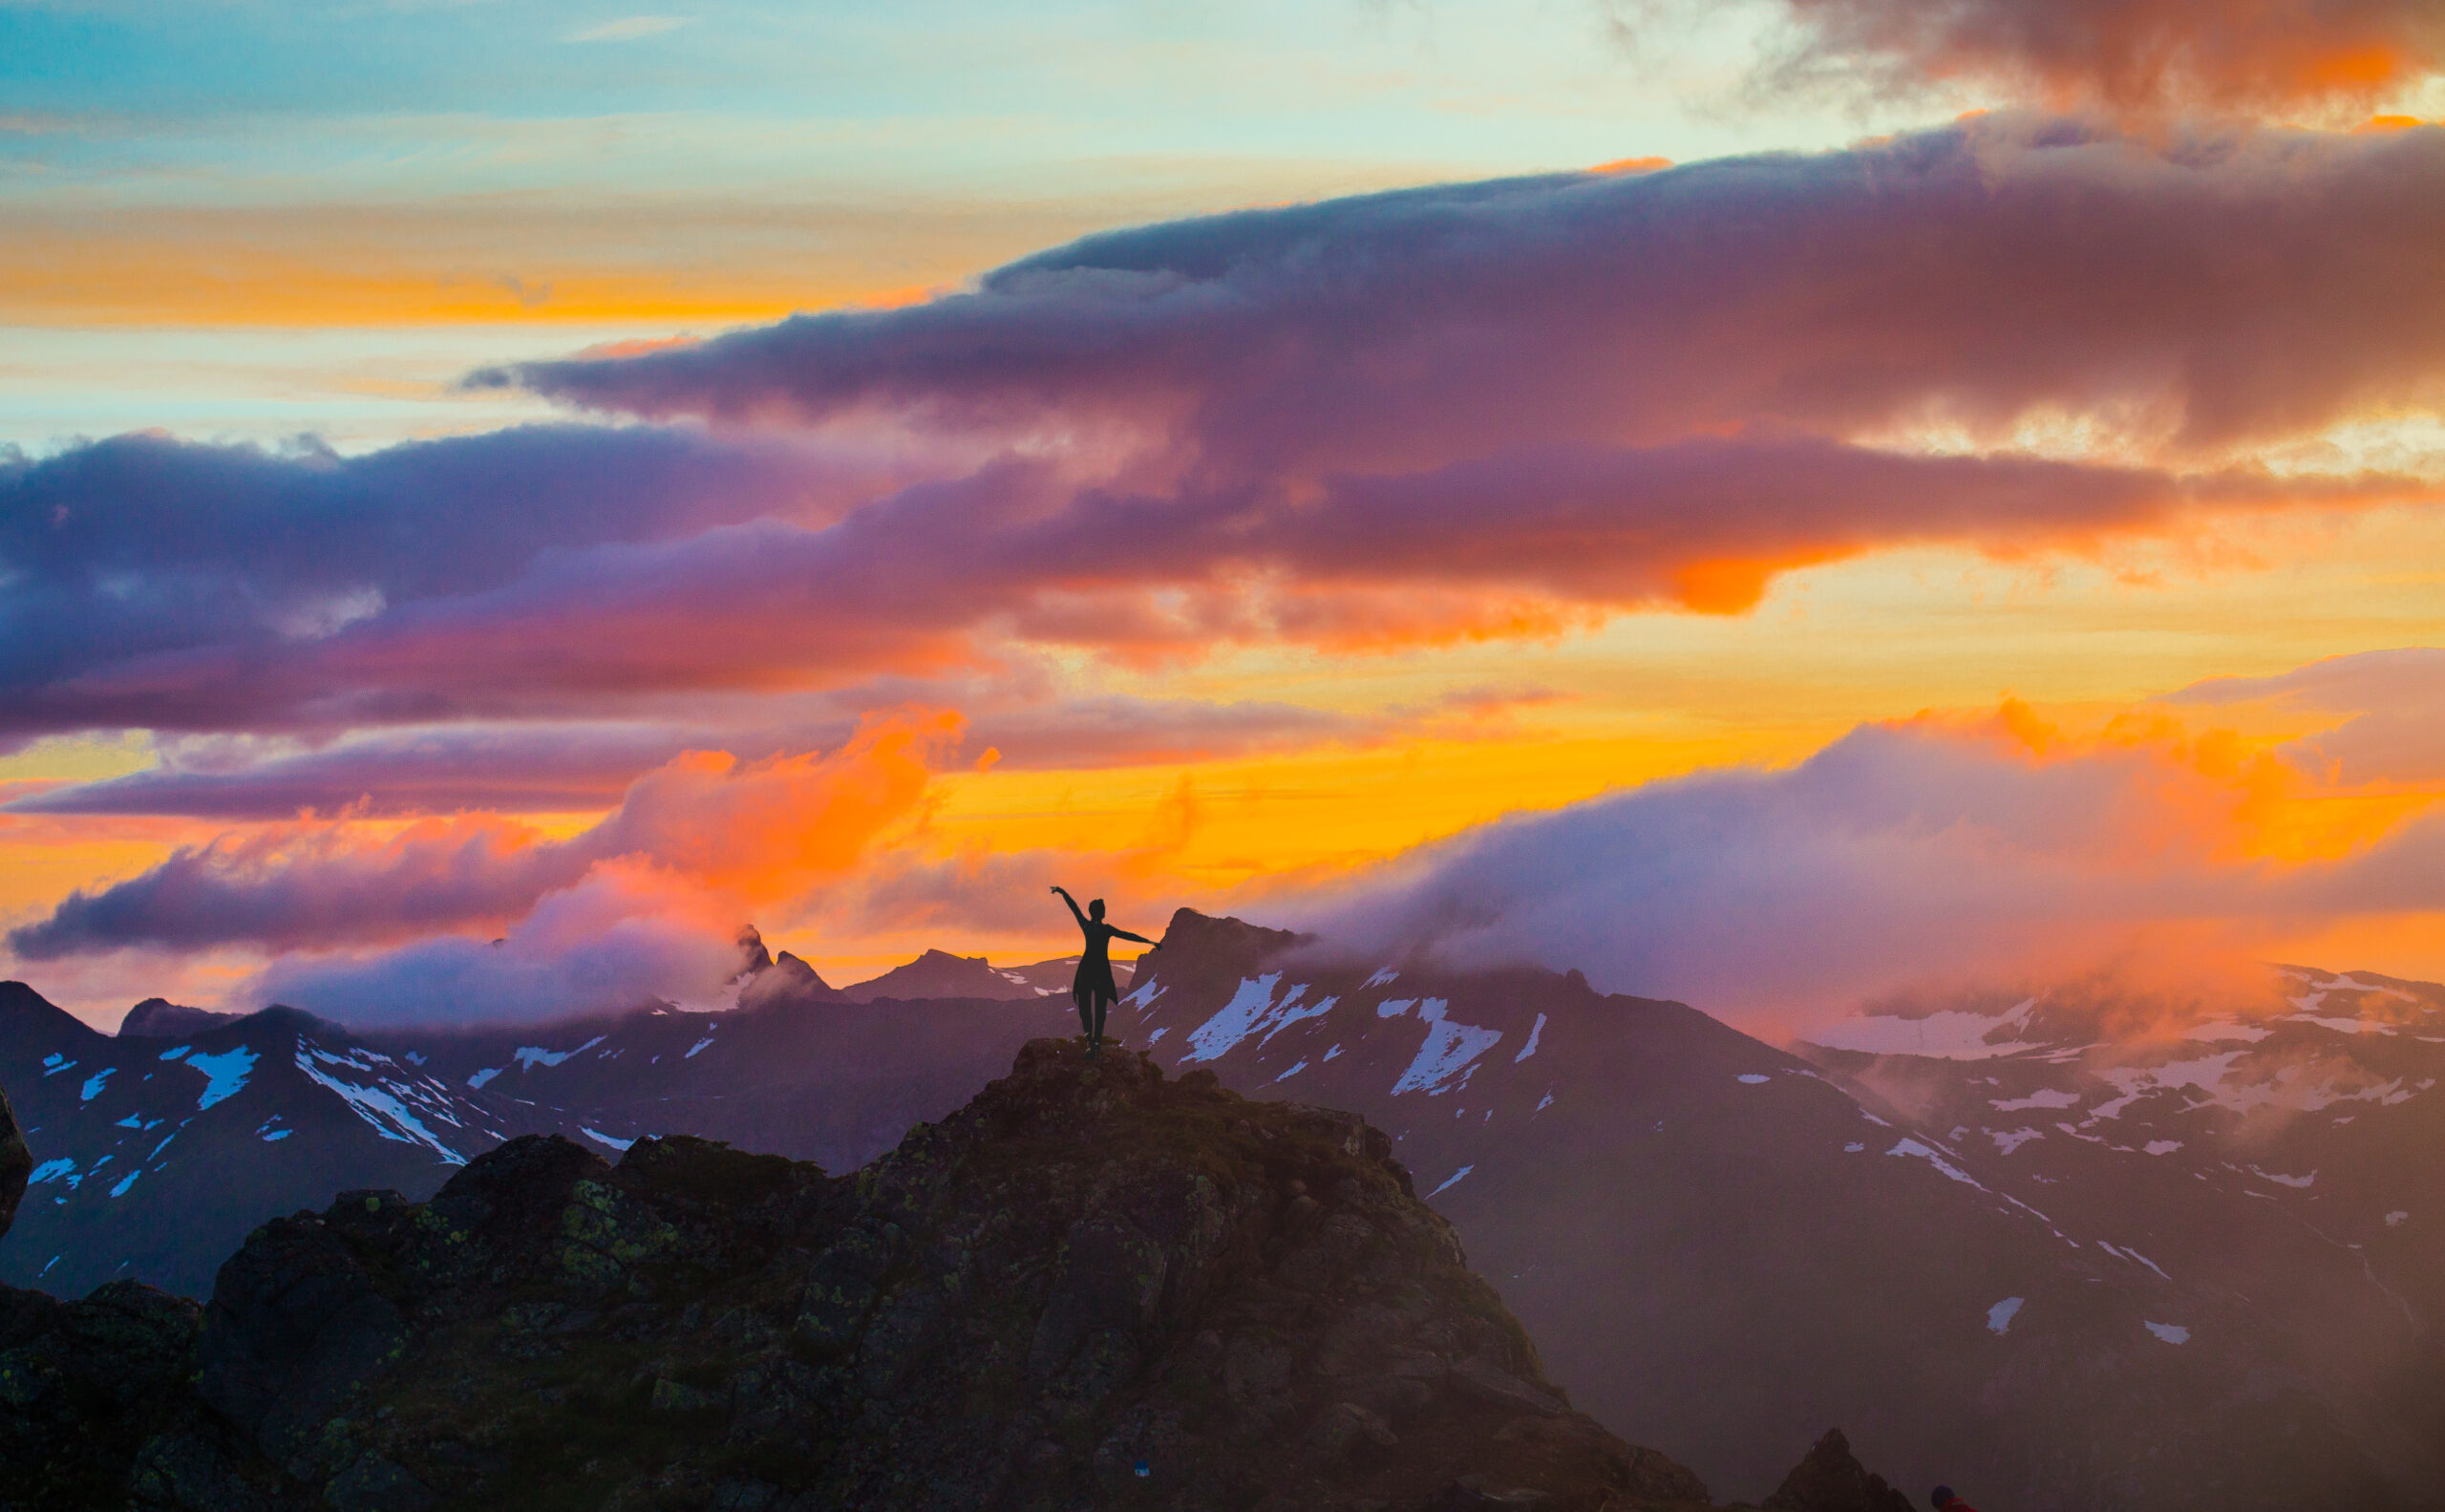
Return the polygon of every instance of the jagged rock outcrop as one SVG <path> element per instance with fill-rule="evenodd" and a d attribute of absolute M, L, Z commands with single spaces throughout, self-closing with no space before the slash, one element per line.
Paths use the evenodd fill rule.
<path fill-rule="evenodd" d="M 737 979 L 739 1006 L 751 1010 L 777 1004 L 819 1004 L 843 1001 L 842 996 L 799 957 L 786 950 L 774 958 L 755 926 L 743 926 L 736 940 L 743 969 Z"/>
<path fill-rule="evenodd" d="M 0 1235 L 5 1235 L 12 1224 L 15 1212 L 26 1188 L 32 1166 L 31 1152 L 21 1134 L 12 1109 L 4 1093 L 0 1093 Z"/>
<path fill-rule="evenodd" d="M 1913 1512 L 1908 1497 L 1859 1463 L 1840 1429 L 1829 1430 L 1762 1505 L 1763 1512 Z"/>
<path fill-rule="evenodd" d="M 1705 1506 L 1706 1487 L 1664 1454 L 1628 1445 L 1570 1406 L 1493 1289 L 1468 1269 L 1450 1225 L 1417 1200 L 1385 1136 L 1350 1114 L 1239 1098 L 1201 1074 L 1169 1080 L 1145 1057 L 1116 1050 L 1093 1062 L 1071 1041 L 1029 1043 L 1010 1075 L 851 1178 L 696 1139 L 639 1139 L 615 1166 L 560 1138 L 521 1138 L 474 1161 L 426 1204 L 371 1191 L 263 1225 L 223 1267 L 206 1310 L 133 1285 L 108 1286 L 81 1304 L 0 1291 L 0 1395 L 28 1403 L 0 1429 L 0 1507 L 171 1506 L 203 1512 L 421 1512 L 448 1507 L 926 1508 L 1435 1509 L 1535 1505 L 1555 1512 Z"/>

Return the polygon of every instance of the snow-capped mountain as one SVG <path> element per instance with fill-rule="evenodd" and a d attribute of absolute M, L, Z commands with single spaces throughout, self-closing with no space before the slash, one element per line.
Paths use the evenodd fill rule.
<path fill-rule="evenodd" d="M 2441 1210 L 2430 1065 L 2445 1048 L 2438 989 L 2300 972 L 2272 1008 L 2192 1016 L 2178 1033 L 2066 996 L 1847 1024 L 1796 1056 L 1677 1004 L 1598 994 L 1577 976 L 1340 959 L 1311 942 L 1183 910 L 1137 972 L 1112 1027 L 1179 1074 L 1208 1071 L 1240 1091 L 1355 1110 L 1396 1137 L 1395 1150 L 1546 1351 L 1549 1373 L 1612 1429 L 1668 1449 L 1728 1492 L 1757 1496 L 1833 1421 L 1906 1483 L 1944 1480 L 2021 1510 L 2424 1506 L 2445 1382 L 2426 1322 L 2444 1302 L 2426 1213 Z M 14 1231 L 0 1246 L 0 1278 L 67 1293 L 128 1273 L 194 1292 L 256 1222 L 362 1186 L 429 1195 L 459 1161 L 511 1135 L 556 1131 L 610 1153 L 644 1134 L 699 1134 L 848 1170 L 965 1101 L 1032 1036 L 1072 1031 L 1067 962 L 1045 963 L 1004 997 L 850 1003 L 797 961 L 755 946 L 733 1008 L 706 1014 L 655 1008 L 540 1028 L 360 1034 L 282 1009 L 165 1039 L 99 1035 L 20 987 L 0 995 L 0 1068 L 40 1165 Z"/>
<path fill-rule="evenodd" d="M 2417 1506 L 2436 1469 L 2422 1413 L 2441 1398 L 2430 1384 L 2295 1347 L 2301 1319 L 2199 1260 L 2230 1233 L 2321 1275 L 2360 1260 L 2252 1197 L 2248 1227 L 2208 1205 L 2179 1243 L 2115 1193 L 2071 1203 L 2065 1185 L 2021 1180 L 2038 1147 L 1992 1138 L 1954 1114 L 1774 1049 L 1682 1005 L 1596 994 L 1580 978 L 1532 970 L 1454 973 L 1400 963 L 1341 960 L 1288 937 L 1184 914 L 1144 963 L 1117 1018 L 1174 1070 L 1212 1069 L 1227 1085 L 1359 1112 L 1395 1136 L 1396 1150 L 1536 1336 L 1576 1401 L 1623 1433 L 1669 1447 L 1715 1485 L 1765 1489 L 1773 1461 L 1822 1422 L 1842 1421 L 1863 1452 L 1913 1481 L 1979 1485 L 1982 1501 L 2022 1508 Z M 1998 1132 L 2075 1066 L 2034 1045 L 1961 1068 Z M 2185 1134 L 2152 1126 L 2154 1102 L 2181 1103 L 2179 1060 L 2094 1072 L 2126 1105 L 2099 1110 L 2136 1152 Z M 2283 1086 L 2309 1076 L 2339 1110 L 2401 1110 L 2420 1077 L 2384 1054 L 2359 1071 L 2265 1073 Z M 2404 1168 L 2389 1155 L 2377 1162 L 2440 1197 L 2435 1162 Z M 2433 1369 L 2433 1342 L 2391 1352 L 2404 1372 Z M 2307 1176 L 2313 1152 L 2286 1146 L 2274 1174 Z M 2381 1310 L 2345 1307 L 2335 1326 L 2356 1331 Z M 2388 1187 L 2383 1212 L 2422 1205 L 2414 1193 Z M 2239 1048 L 2288 1054 L 2283 1029 Z M 2201 1042 L 2193 1058 L 2220 1057 L 2238 1047 Z M 2286 1205 L 2317 1188 L 2274 1183 Z"/>
<path fill-rule="evenodd" d="M 696 1014 L 665 1008 L 503 1031 L 359 1033 L 289 1008 L 270 1009 L 177 1037 L 101 1034 L 17 983 L 0 984 L 0 1081 L 13 1101 L 37 1164 L 14 1229 L 0 1244 L 0 1281 L 74 1295 L 123 1275 L 193 1295 L 209 1292 L 214 1267 L 262 1221 L 356 1188 L 392 1188 L 421 1201 L 471 1157 L 523 1133 L 559 1133 L 613 1154 L 643 1134 L 695 1133 L 846 1171 L 892 1146 L 914 1122 L 946 1115 L 1009 1064 L 1020 1043 L 1075 1025 L 1067 998 L 850 1005 L 797 975 L 787 956 L 749 973 L 736 1011 Z"/>
<path fill-rule="evenodd" d="M 1805 1053 L 1833 1079 L 1928 1130 L 1994 1190 L 2031 1204 L 2134 1277 L 2244 1300 L 2267 1377 L 2314 1381 L 2372 1447 L 2436 1444 L 2445 1426 L 2445 1365 L 2436 1332 L 2445 1300 L 2445 989 L 2375 975 L 2279 968 L 2265 990 L 2174 1003 L 2077 989 L 1927 1013 L 1854 1018 L 1822 1031 Z"/>
<path fill-rule="evenodd" d="M 420 1064 L 496 1113 L 499 1127 L 511 1133 L 557 1132 L 610 1154 L 642 1135 L 691 1134 L 730 1141 L 740 1148 L 813 1161 L 837 1171 L 856 1168 L 895 1144 L 913 1123 L 947 1114 L 1003 1070 L 1026 1039 L 1075 1029 L 1068 998 L 896 1000 L 859 1004 L 762 991 L 752 979 L 736 1011 L 691 1013 L 666 1008 L 568 1022 L 544 1029 L 382 1034 L 370 1041 L 393 1055 L 421 1057 Z"/>
<path fill-rule="evenodd" d="M 268 1216 L 327 1203 L 337 1190 L 363 1186 L 430 1191 L 455 1168 L 505 1136 L 481 1101 L 410 1058 L 386 1055 L 321 1019 L 278 1008 L 173 1039 L 102 1035 L 17 983 L 0 984 L 0 1071 L 36 1161 L 14 1226 L 0 1246 L 0 1279 L 74 1296 L 114 1277 L 130 1276 L 193 1293 L 207 1292 L 218 1258 Z"/>

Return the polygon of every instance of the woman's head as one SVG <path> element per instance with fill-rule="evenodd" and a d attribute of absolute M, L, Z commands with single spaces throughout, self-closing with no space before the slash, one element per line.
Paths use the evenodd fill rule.
<path fill-rule="evenodd" d="M 1098 898 L 1091 901 L 1088 911 L 1091 917 L 1099 921 L 1105 916 L 1105 901 Z"/>

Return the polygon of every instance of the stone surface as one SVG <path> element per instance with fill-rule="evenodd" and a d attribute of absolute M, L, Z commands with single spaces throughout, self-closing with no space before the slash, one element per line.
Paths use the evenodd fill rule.
<path fill-rule="evenodd" d="M 1910 1499 L 1859 1463 L 1840 1429 L 1830 1429 L 1762 1505 L 1766 1512 L 1913 1512 Z"/>
<path fill-rule="evenodd" d="M 1144 1056 L 1040 1039 L 967 1106 L 849 1178 L 695 1139 L 640 1139 L 615 1166 L 559 1138 L 522 1138 L 477 1160 L 425 1204 L 369 1191 L 262 1225 L 223 1267 L 208 1309 L 123 1283 L 77 1303 L 0 1291 L 0 1509 L 108 1506 L 207 1512 L 441 1512 L 448 1508 L 967 1509 L 1175 1508 L 1187 1512 L 1530 1507 L 1562 1512 L 1705 1507 L 1707 1488 L 1664 1454 L 1628 1445 L 1573 1408 L 1495 1291 L 1469 1270 L 1451 1226 L 1419 1201 L 1384 1135 L 1350 1114 L 1243 1099 L 1196 1074 L 1170 1081 Z M 1882 1505 L 1802 1500 L 1799 1512 Z"/>
<path fill-rule="evenodd" d="M 12 1109 L 4 1093 L 0 1093 L 0 1235 L 5 1235 L 11 1226 L 33 1164 L 29 1148 L 21 1134 Z"/>

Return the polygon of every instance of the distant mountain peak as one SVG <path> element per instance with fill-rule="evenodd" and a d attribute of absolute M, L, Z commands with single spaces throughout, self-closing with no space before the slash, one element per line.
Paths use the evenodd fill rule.
<path fill-rule="evenodd" d="M 853 1003 L 865 1003 L 885 1000 L 965 999 L 1028 999 L 1058 995 L 1068 990 L 1075 957 L 1021 968 L 995 968 L 986 956 L 967 957 L 937 948 L 928 948 L 916 958 L 869 980 L 842 989 L 842 997 Z"/>
<path fill-rule="evenodd" d="M 235 1012 L 218 1012 L 171 1003 L 159 996 L 143 1000 L 131 1009 L 116 1032 L 121 1038 L 174 1038 L 195 1033 L 236 1021 L 244 1015 Z"/>

